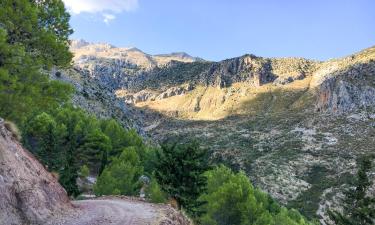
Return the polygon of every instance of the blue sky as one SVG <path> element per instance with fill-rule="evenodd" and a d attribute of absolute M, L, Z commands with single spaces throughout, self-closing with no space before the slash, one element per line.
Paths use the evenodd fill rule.
<path fill-rule="evenodd" d="M 81 38 L 93 42 L 107 42 L 121 47 L 134 46 L 147 53 L 154 54 L 181 51 L 210 60 L 220 60 L 238 56 L 248 53 L 268 57 L 277 57 L 296 56 L 323 60 L 347 55 L 365 48 L 375 45 L 375 0 L 219 0 L 63 0 L 72 14 L 71 25 L 76 32 L 71 37 L 77 39 Z"/>

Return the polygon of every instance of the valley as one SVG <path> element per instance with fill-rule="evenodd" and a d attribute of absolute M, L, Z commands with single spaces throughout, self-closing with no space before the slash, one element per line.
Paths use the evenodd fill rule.
<path fill-rule="evenodd" d="M 233 170 L 245 170 L 253 183 L 287 206 L 299 209 L 302 213 L 310 218 L 325 218 L 327 206 L 340 204 L 342 191 L 347 188 L 347 182 L 354 175 L 356 168 L 355 159 L 361 155 L 373 152 L 375 144 L 375 48 L 370 48 L 346 57 L 322 62 L 298 58 L 265 58 L 249 55 L 217 62 L 211 62 L 184 54 L 163 55 L 162 59 L 144 53 L 138 49 L 117 48 L 107 44 L 93 44 L 79 40 L 80 44 L 73 42 L 72 49 L 75 54 L 73 71 L 62 72 L 62 78 L 53 79 L 68 79 L 70 83 L 80 87 L 75 96 L 75 104 L 101 117 L 114 117 L 134 128 L 145 137 L 155 143 L 171 139 L 186 142 L 193 138 L 199 140 L 211 153 L 211 160 L 230 166 Z M 118 112 L 108 116 L 107 112 Z M 98 111 L 98 104 L 102 105 Z"/>

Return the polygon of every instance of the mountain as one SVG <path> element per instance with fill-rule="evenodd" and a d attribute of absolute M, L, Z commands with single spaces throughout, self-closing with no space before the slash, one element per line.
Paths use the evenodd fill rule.
<path fill-rule="evenodd" d="M 202 60 L 198 58 L 190 56 L 186 53 L 182 52 L 167 54 L 151 55 L 145 53 L 139 49 L 134 47 L 123 48 L 119 48 L 109 44 L 105 43 L 90 43 L 83 40 L 71 40 L 71 49 L 74 53 L 74 61 L 77 63 L 88 64 L 94 60 L 107 59 L 111 59 L 115 60 L 119 63 L 125 64 L 129 67 L 138 67 L 146 69 L 151 68 L 158 66 L 164 65 L 172 61 L 188 62 L 192 62 Z"/>
<path fill-rule="evenodd" d="M 249 54 L 217 62 L 210 62 L 196 59 L 184 60 L 185 54 L 176 54 L 151 56 L 136 49 L 115 48 L 110 45 L 80 43 L 78 49 L 72 48 L 75 55 L 74 70 L 63 72 L 63 77 L 54 79 L 70 79 L 72 83 L 90 91 L 90 95 L 77 91 L 75 104 L 83 107 L 100 116 L 108 116 L 114 107 L 110 104 L 98 111 L 92 105 L 98 104 L 97 99 L 103 102 L 109 96 L 122 107 L 115 110 L 122 116 L 114 116 L 120 120 L 131 118 L 130 124 L 135 122 L 139 131 L 150 137 L 155 142 L 173 138 L 183 141 L 189 138 L 196 138 L 211 151 L 211 160 L 225 164 L 236 170 L 243 169 L 253 182 L 285 205 L 297 208 L 310 218 L 325 218 L 327 207 L 331 205 L 340 205 L 342 193 L 348 186 L 348 182 L 356 171 L 356 158 L 360 155 L 371 153 L 375 144 L 375 46 L 349 56 L 324 62 L 300 58 L 265 58 Z M 171 60 L 163 61 L 157 57 L 165 57 Z"/>

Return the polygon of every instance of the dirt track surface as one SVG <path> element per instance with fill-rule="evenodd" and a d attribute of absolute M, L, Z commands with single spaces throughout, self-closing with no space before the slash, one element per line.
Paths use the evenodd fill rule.
<path fill-rule="evenodd" d="M 126 200 L 120 199 L 102 199 L 98 200 L 85 200 L 72 202 L 76 209 L 73 214 L 63 216 L 53 222 L 49 223 L 49 225 L 104 225 L 108 224 L 115 225 L 146 225 L 159 224 L 162 219 L 161 210 L 157 205 L 139 201 Z"/>

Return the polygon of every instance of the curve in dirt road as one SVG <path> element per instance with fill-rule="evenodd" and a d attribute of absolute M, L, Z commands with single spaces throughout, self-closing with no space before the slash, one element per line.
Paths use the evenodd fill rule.
<path fill-rule="evenodd" d="M 76 209 L 74 212 L 53 220 L 54 222 L 47 225 L 105 225 L 109 224 L 114 225 L 136 225 L 171 224 L 189 224 L 187 220 L 173 209 L 164 205 L 154 204 L 141 201 L 124 199 L 97 199 L 93 200 L 89 200 L 73 201 L 72 203 Z M 170 221 L 167 223 L 164 221 Z"/>

